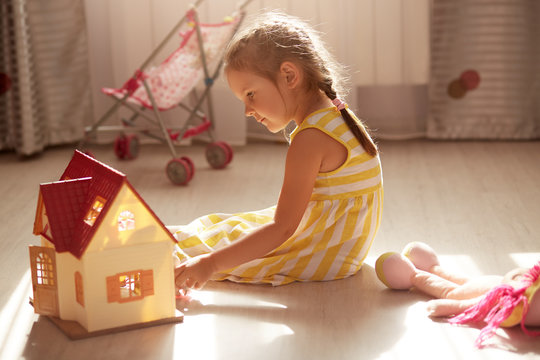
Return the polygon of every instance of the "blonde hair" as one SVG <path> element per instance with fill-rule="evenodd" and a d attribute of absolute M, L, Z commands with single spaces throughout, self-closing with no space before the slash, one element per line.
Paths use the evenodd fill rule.
<path fill-rule="evenodd" d="M 286 61 L 293 62 L 303 70 L 305 82 L 306 91 L 323 91 L 330 100 L 344 97 L 344 92 L 342 68 L 327 50 L 317 32 L 305 22 L 295 17 L 278 12 L 272 11 L 253 18 L 248 25 L 242 28 L 234 37 L 227 47 L 224 58 L 225 69 L 232 69 L 240 71 L 249 71 L 266 78 L 275 83 L 279 72 L 280 65 Z M 347 109 L 342 109 L 341 114 L 350 129 L 369 155 L 375 156 L 378 152 L 377 147 L 371 138 L 364 124 L 350 113 Z"/>

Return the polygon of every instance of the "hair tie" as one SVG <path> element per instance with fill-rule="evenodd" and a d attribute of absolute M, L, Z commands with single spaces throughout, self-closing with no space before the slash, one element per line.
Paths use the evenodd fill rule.
<path fill-rule="evenodd" d="M 346 103 L 341 100 L 342 99 L 336 98 L 332 100 L 333 105 L 336 106 L 337 110 L 341 111 L 342 110 L 346 108 Z"/>

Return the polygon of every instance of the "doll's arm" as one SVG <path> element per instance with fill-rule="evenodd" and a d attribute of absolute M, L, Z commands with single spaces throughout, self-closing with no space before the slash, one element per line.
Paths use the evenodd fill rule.
<path fill-rule="evenodd" d="M 476 298 L 460 300 L 454 299 L 437 299 L 431 300 L 427 302 L 427 309 L 429 316 L 438 317 L 447 317 L 459 314 L 478 303 L 482 298 L 481 296 Z"/>

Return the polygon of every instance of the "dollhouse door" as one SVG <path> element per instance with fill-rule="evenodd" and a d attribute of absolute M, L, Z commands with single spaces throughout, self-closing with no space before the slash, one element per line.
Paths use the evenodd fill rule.
<path fill-rule="evenodd" d="M 29 246 L 33 291 L 33 304 L 35 313 L 46 315 L 55 316 L 59 315 L 58 304 L 57 277 L 55 251 L 53 248 L 34 246 Z"/>

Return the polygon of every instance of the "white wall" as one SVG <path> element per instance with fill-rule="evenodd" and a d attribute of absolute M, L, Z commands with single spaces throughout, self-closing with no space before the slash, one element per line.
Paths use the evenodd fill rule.
<path fill-rule="evenodd" d="M 350 94 L 347 100 L 352 108 L 357 108 L 356 86 L 370 85 L 426 84 L 428 79 L 429 44 L 428 27 L 429 0 L 253 0 L 247 8 L 248 15 L 264 9 L 280 9 L 310 21 L 323 35 L 324 39 L 340 62 L 348 67 L 352 85 Z M 91 81 L 94 99 L 94 115 L 97 121 L 112 102 L 99 92 L 101 87 L 120 87 L 133 73 L 184 14 L 192 0 L 86 0 L 87 21 L 90 52 Z M 214 105 L 217 137 L 233 144 L 245 144 L 247 129 L 242 104 L 233 97 L 222 76 L 214 87 Z M 225 16 L 233 12 L 240 0 L 204 0 L 199 8 L 201 20 L 207 22 L 218 22 Z M 174 121 L 183 117 L 185 113 L 176 109 L 167 112 L 166 121 Z M 164 51 L 164 55 L 170 54 L 178 44 L 172 39 Z M 250 127 L 250 132 L 258 129 Z M 110 120 L 118 122 L 118 118 Z"/>

